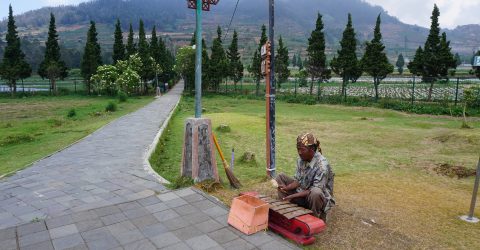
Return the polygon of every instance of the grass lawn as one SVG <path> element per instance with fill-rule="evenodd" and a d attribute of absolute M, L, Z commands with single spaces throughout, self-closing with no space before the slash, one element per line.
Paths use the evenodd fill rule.
<path fill-rule="evenodd" d="M 0 98 L 0 176 L 22 169 L 29 164 L 70 144 L 86 136 L 114 119 L 138 109 L 152 101 L 153 97 L 129 98 L 127 102 L 118 103 L 117 99 L 106 97 L 71 96 L 42 96 L 15 99 L 4 97 Z M 105 112 L 106 105 L 111 101 L 116 103 L 118 108 L 117 112 Z M 75 110 L 76 115 L 72 117 L 66 116 L 71 109 Z"/>
<path fill-rule="evenodd" d="M 299 104 L 277 103 L 276 153 L 277 171 L 293 175 L 297 156 L 295 145 L 296 136 L 303 131 L 311 131 L 319 137 L 323 151 L 336 172 L 335 187 L 336 207 L 332 212 L 327 231 L 319 236 L 314 248 L 384 248 L 480 248 L 480 226 L 459 221 L 458 216 L 468 213 L 474 177 L 462 179 L 452 178 L 437 174 L 434 168 L 443 163 L 475 169 L 480 152 L 480 123 L 478 119 L 469 122 L 473 129 L 460 129 L 461 122 L 458 118 L 415 115 L 380 109 L 323 105 L 306 106 Z M 230 157 L 231 148 L 235 148 L 236 158 L 234 172 L 244 186 L 240 191 L 253 190 L 272 195 L 276 192 L 265 179 L 265 105 L 263 101 L 239 99 L 217 96 L 206 96 L 202 102 L 206 112 L 202 115 L 211 119 L 215 128 L 221 124 L 229 124 L 232 132 L 216 132 L 223 151 Z M 192 97 L 184 97 L 151 159 L 152 165 L 165 179 L 174 180 L 179 175 L 182 153 L 184 119 L 194 114 Z M 224 184 L 223 189 L 211 192 L 228 204 L 239 191 L 230 189 L 217 153 L 217 162 Z M 241 155 L 247 151 L 256 153 L 256 163 L 245 163 L 240 160 Z M 480 213 L 477 205 L 477 218 Z"/>

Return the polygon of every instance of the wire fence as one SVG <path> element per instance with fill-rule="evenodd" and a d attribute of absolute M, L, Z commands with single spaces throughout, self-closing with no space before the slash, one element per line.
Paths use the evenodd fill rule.
<path fill-rule="evenodd" d="M 50 82 L 48 79 L 43 79 L 38 76 L 34 76 L 23 80 L 19 80 L 16 85 L 18 85 L 16 89 L 17 93 L 35 93 L 39 92 L 44 93 L 51 91 Z M 62 80 L 56 80 L 57 91 L 61 93 L 85 93 L 85 86 L 83 78 L 77 77 L 69 77 Z M 3 79 L 0 83 L 0 93 L 10 92 L 11 89 Z"/>

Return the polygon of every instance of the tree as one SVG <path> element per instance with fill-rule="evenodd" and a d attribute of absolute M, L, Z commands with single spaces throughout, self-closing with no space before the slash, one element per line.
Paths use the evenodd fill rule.
<path fill-rule="evenodd" d="M 318 12 L 315 30 L 313 30 L 309 39 L 308 40 L 307 55 L 308 61 L 307 70 L 312 80 L 310 86 L 310 95 L 313 91 L 313 82 L 316 77 L 320 83 L 324 79 L 329 79 L 331 74 L 330 70 L 327 67 L 325 51 L 325 39 L 323 31 L 324 25 L 322 20 L 322 16 Z"/>
<path fill-rule="evenodd" d="M 4 49 L 3 60 L 0 66 L 0 76 L 7 81 L 11 91 L 11 95 L 13 96 L 16 94 L 17 84 L 16 84 L 19 79 L 23 79 L 31 75 L 31 68 L 29 64 L 25 61 L 25 54 L 22 52 L 21 47 L 20 39 L 17 34 L 15 22 L 11 5 L 9 5 L 9 12 L 7 28 L 6 41 L 6 46 Z"/>
<path fill-rule="evenodd" d="M 209 69 L 209 78 L 213 89 L 218 90 L 220 84 L 224 78 L 228 75 L 227 70 L 228 64 L 225 52 L 223 48 L 221 37 L 222 33 L 221 29 L 218 25 L 217 30 L 217 37 L 213 41 L 211 52 Z"/>
<path fill-rule="evenodd" d="M 38 73 L 42 78 L 48 78 L 50 81 L 50 89 L 56 94 L 56 81 L 58 78 L 63 79 L 68 76 L 67 68 L 65 62 L 61 60 L 60 47 L 58 41 L 58 35 L 56 30 L 55 19 L 54 15 L 51 12 L 50 17 L 50 23 L 49 27 L 48 38 L 46 42 L 46 46 L 44 59 L 41 63 L 39 68 Z"/>
<path fill-rule="evenodd" d="M 396 62 L 396 66 L 400 75 L 404 74 L 403 73 L 403 69 L 405 64 L 404 58 L 401 52 L 398 57 Z"/>
<path fill-rule="evenodd" d="M 174 68 L 178 75 L 182 77 L 185 83 L 185 88 L 192 90 L 194 89 L 195 77 L 195 51 L 192 47 L 188 46 L 184 46 L 177 51 L 175 67 Z"/>
<path fill-rule="evenodd" d="M 378 15 L 376 23 L 374 30 L 374 37 L 371 41 L 366 43 L 366 51 L 361 61 L 362 69 L 367 73 L 372 76 L 374 80 L 375 94 L 375 101 L 378 101 L 378 87 L 381 81 L 389 74 L 393 72 L 394 66 L 390 64 L 386 55 L 384 51 L 385 47 L 382 41 L 382 35 L 380 29 L 381 20 L 380 15 Z"/>
<path fill-rule="evenodd" d="M 238 51 L 238 35 L 235 29 L 234 31 L 232 41 L 227 51 L 227 56 L 229 63 L 229 76 L 234 82 L 234 88 L 236 92 L 236 88 L 237 84 L 243 77 L 243 72 L 244 68 L 243 65 L 241 61 L 240 53 Z"/>
<path fill-rule="evenodd" d="M 440 63 L 439 68 L 440 66 L 439 75 L 443 77 L 447 77 L 449 73 L 449 69 L 457 67 L 456 60 L 454 56 L 451 51 L 450 45 L 450 41 L 447 41 L 446 34 L 447 33 L 443 32 L 441 37 L 440 44 L 439 55 L 438 55 Z"/>
<path fill-rule="evenodd" d="M 422 75 L 424 70 L 423 67 L 424 64 L 423 63 L 424 52 L 421 46 L 420 45 L 418 49 L 417 49 L 413 60 L 409 62 L 407 66 L 410 72 L 415 75 L 420 76 Z"/>
<path fill-rule="evenodd" d="M 348 83 L 352 78 L 356 80 L 361 72 L 360 64 L 357 59 L 356 52 L 356 43 L 355 32 L 352 23 L 351 14 L 349 13 L 346 27 L 343 33 L 342 40 L 340 41 L 341 49 L 337 52 L 339 57 L 334 57 L 331 62 L 331 66 L 333 71 L 342 77 L 341 94 L 346 98 L 346 87 Z"/>
<path fill-rule="evenodd" d="M 462 60 L 459 54 L 457 53 L 455 53 L 456 66 L 458 67 L 459 66 L 462 64 Z"/>
<path fill-rule="evenodd" d="M 299 67 L 299 71 L 302 70 L 303 70 L 304 66 L 304 62 L 303 64 L 301 57 L 300 58 L 300 53 L 297 58 L 297 66 Z"/>
<path fill-rule="evenodd" d="M 143 82 L 143 92 L 146 93 L 148 88 L 147 84 L 148 80 L 153 78 L 154 72 L 152 65 L 153 61 L 151 55 L 150 57 L 149 45 L 146 39 L 146 35 L 144 27 L 144 23 L 142 19 L 140 19 L 139 26 L 139 35 L 138 50 L 138 54 L 142 62 L 143 67 L 141 68 L 140 72 L 138 72 Z"/>
<path fill-rule="evenodd" d="M 102 65 L 101 53 L 101 49 L 97 39 L 97 34 L 94 20 L 90 22 L 90 27 L 87 34 L 87 39 L 82 60 L 81 65 L 81 72 L 83 77 L 84 77 L 87 88 L 87 91 L 90 95 L 91 89 L 91 76 L 95 74 L 97 70 L 98 66 Z"/>
<path fill-rule="evenodd" d="M 113 64 L 116 64 L 117 61 L 126 59 L 125 58 L 125 46 L 123 42 L 123 34 L 121 28 L 120 20 L 117 18 L 114 35 L 113 56 L 112 54 Z"/>
<path fill-rule="evenodd" d="M 262 30 L 261 36 L 258 49 L 254 51 L 254 55 L 252 60 L 252 64 L 248 67 L 249 72 L 252 74 L 254 79 L 256 83 L 256 95 L 259 95 L 260 81 L 263 77 L 261 70 L 261 65 L 262 61 L 261 54 L 261 48 L 267 41 L 268 40 L 266 34 L 266 26 L 262 25 L 261 31 Z"/>
<path fill-rule="evenodd" d="M 126 51 L 126 57 L 131 57 L 129 56 L 133 55 L 137 53 L 136 45 L 134 42 L 134 34 L 132 25 L 130 22 L 129 28 L 129 32 L 127 40 Z"/>
<path fill-rule="evenodd" d="M 288 80 L 288 78 L 290 75 L 290 70 L 288 69 L 289 61 L 288 53 L 289 53 L 288 49 L 284 44 L 281 36 L 280 35 L 279 41 L 279 45 L 277 49 L 277 52 L 275 56 L 275 71 L 277 82 L 276 80 L 278 88 L 280 88 L 282 83 Z"/>
<path fill-rule="evenodd" d="M 294 54 L 291 62 L 292 66 L 295 67 L 297 66 L 297 61 L 296 54 Z"/>

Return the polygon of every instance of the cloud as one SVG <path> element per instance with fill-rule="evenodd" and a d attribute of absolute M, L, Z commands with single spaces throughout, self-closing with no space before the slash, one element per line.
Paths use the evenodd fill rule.
<path fill-rule="evenodd" d="M 403 22 L 410 24 L 414 24 L 425 27 L 430 27 L 430 18 L 435 2 L 437 5 L 441 14 L 439 20 L 441 28 L 454 28 L 459 25 L 472 24 L 479 24 L 478 18 L 478 14 L 480 11 L 480 1 L 476 0 L 458 0 L 454 1 L 450 0 L 425 0 L 421 1 L 415 0 L 404 0 L 400 1 L 396 0 L 365 0 L 365 1 L 375 5 L 382 6 L 390 14 L 399 18 Z"/>

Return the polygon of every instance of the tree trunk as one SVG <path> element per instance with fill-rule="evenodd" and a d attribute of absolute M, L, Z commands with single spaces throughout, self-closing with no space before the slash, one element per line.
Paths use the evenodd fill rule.
<path fill-rule="evenodd" d="M 258 80 L 257 79 L 256 86 L 256 96 L 260 95 L 259 94 L 260 81 Z"/>
<path fill-rule="evenodd" d="M 428 101 L 431 101 L 432 97 L 432 96 L 434 81 L 432 81 L 429 88 L 428 97 Z"/>
<path fill-rule="evenodd" d="M 310 93 L 309 91 L 310 95 L 312 95 L 313 91 L 313 86 L 314 78 L 312 75 L 310 86 Z"/>
<path fill-rule="evenodd" d="M 375 94 L 375 102 L 378 102 L 378 88 L 379 82 L 378 84 L 378 79 L 374 78 Z"/>

